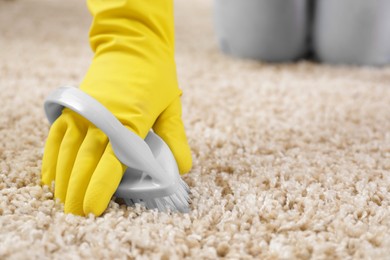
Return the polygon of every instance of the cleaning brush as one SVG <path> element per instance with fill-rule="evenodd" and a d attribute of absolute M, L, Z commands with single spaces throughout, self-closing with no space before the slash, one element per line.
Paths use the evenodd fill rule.
<path fill-rule="evenodd" d="M 151 130 L 144 140 L 121 124 L 119 120 L 108 110 L 96 100 L 87 94 L 74 87 L 67 86 L 57 89 L 48 96 L 44 104 L 45 113 L 48 119 L 51 124 L 60 116 L 64 106 L 81 115 L 105 133 L 109 139 L 116 156 L 127 168 L 119 185 L 116 191 L 115 196 L 123 199 L 129 206 L 139 203 L 150 209 L 157 209 L 160 211 L 168 211 L 189 212 L 189 188 L 185 182 L 181 179 L 175 159 L 167 144 L 157 135 Z"/>

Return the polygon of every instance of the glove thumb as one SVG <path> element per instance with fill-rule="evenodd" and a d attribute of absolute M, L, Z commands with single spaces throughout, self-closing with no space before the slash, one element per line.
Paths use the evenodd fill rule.
<path fill-rule="evenodd" d="M 166 143 L 169 147 L 173 154 L 177 162 L 180 174 L 188 173 L 192 166 L 192 160 L 190 148 L 187 140 L 183 123 L 181 118 L 182 112 L 180 97 L 177 97 L 160 115 L 157 119 L 153 127 L 154 132 L 162 138 Z"/>

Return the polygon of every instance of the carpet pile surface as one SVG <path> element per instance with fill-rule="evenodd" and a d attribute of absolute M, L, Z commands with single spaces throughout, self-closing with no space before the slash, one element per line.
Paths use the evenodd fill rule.
<path fill-rule="evenodd" d="M 214 259 L 221 256 L 230 259 L 360 259 L 389 259 L 390 248 L 390 67 L 370 68 L 323 65 L 304 61 L 288 64 L 269 64 L 226 57 L 218 49 L 213 31 L 212 2 L 203 0 L 176 0 L 176 57 L 180 86 L 183 90 L 183 117 L 193 155 L 194 164 L 191 172 L 183 177 L 192 190 L 191 212 L 187 214 L 167 213 L 146 210 L 139 206 L 132 208 L 112 202 L 102 217 L 65 215 L 61 204 L 54 201 L 52 191 L 40 185 L 41 156 L 49 127 L 42 108 L 44 98 L 56 87 L 66 84 L 78 85 L 92 58 L 88 43 L 88 29 L 91 18 L 83 1 L 16 0 L 0 2 L 0 259 L 7 259 L 124 259 L 128 258 L 149 259 Z"/>

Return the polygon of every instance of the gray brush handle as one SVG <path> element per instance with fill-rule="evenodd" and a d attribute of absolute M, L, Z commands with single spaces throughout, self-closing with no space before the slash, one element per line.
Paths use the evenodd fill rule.
<path fill-rule="evenodd" d="M 52 123 L 60 116 L 64 107 L 66 107 L 79 114 L 88 120 L 107 135 L 110 141 L 116 156 L 122 163 L 129 167 L 140 171 L 145 172 L 157 182 L 164 184 L 168 180 L 164 176 L 164 171 L 155 158 L 149 147 L 143 139 L 123 126 L 117 118 L 99 102 L 79 89 L 74 87 L 67 86 L 57 89 L 48 96 L 44 104 L 44 109 L 49 122 Z"/>

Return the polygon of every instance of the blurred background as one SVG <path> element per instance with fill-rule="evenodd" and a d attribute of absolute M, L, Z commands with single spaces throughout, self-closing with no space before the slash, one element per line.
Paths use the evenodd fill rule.
<path fill-rule="evenodd" d="M 182 34 L 202 34 L 202 30 L 198 30 L 196 26 L 190 26 L 198 21 L 206 19 L 212 31 L 208 34 L 204 31 L 201 39 L 216 42 L 223 53 L 234 57 L 272 62 L 289 62 L 301 59 L 313 59 L 320 62 L 335 64 L 343 64 L 369 66 L 382 66 L 390 63 L 390 8 L 390 1 L 386 0 L 367 1 L 363 0 L 212 0 L 198 0 L 207 10 L 202 11 L 206 14 L 201 17 L 189 17 L 177 20 L 177 38 Z M 85 6 L 71 1 L 67 4 L 50 1 L 0 0 L 1 23 L 0 28 L 3 58 L 14 49 L 27 55 L 42 48 L 48 51 L 53 51 L 47 46 L 58 42 L 80 44 L 79 50 L 85 54 L 89 22 L 91 18 Z M 186 4 L 176 0 L 176 17 L 182 17 L 183 13 L 181 6 Z M 39 46 L 26 44 L 27 50 L 23 49 L 21 43 L 34 42 L 39 40 Z M 66 54 L 68 44 L 64 44 L 61 53 Z M 194 2 L 187 2 L 187 8 L 194 4 Z M 184 28 L 192 28 L 190 33 Z M 193 41 L 200 41 L 198 37 Z"/>
<path fill-rule="evenodd" d="M 317 61 L 338 64 L 363 65 L 385 65 L 390 63 L 390 0 L 376 0 L 372 1 L 360 0 L 243 0 L 214 0 L 214 17 L 216 32 L 221 49 L 226 53 L 234 56 L 274 62 L 287 62 L 305 58 L 313 58 Z"/>

